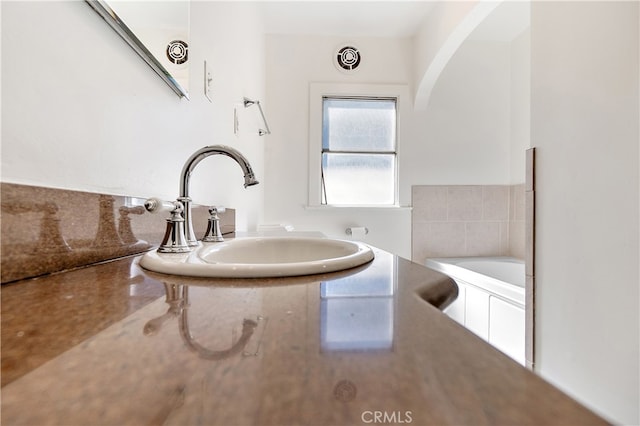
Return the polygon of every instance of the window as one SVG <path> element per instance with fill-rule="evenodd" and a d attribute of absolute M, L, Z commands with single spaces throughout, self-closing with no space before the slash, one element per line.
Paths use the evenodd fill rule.
<path fill-rule="evenodd" d="M 310 82 L 309 91 L 308 208 L 399 208 L 402 197 L 399 190 L 403 120 L 403 111 L 411 111 L 411 97 L 408 85 L 400 84 L 387 84 Z"/>
<path fill-rule="evenodd" d="M 320 203 L 326 205 L 395 205 L 396 198 L 396 98 L 322 96 L 322 136 L 320 182 L 321 188 Z"/>

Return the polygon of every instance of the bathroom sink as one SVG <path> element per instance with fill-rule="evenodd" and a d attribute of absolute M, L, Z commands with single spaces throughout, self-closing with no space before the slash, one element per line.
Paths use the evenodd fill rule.
<path fill-rule="evenodd" d="M 370 247 L 360 242 L 323 238 L 297 237 L 248 237 L 213 243 L 201 243 L 193 252 L 181 254 L 150 252 L 145 254 L 139 263 L 142 267 L 149 270 L 166 274 L 196 277 L 243 278 L 284 277 L 319 274 L 339 271 L 359 266 L 373 260 L 374 254 Z"/>

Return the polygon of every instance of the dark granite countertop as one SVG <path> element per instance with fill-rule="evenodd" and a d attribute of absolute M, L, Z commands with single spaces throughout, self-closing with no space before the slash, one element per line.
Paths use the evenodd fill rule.
<path fill-rule="evenodd" d="M 2 425 L 154 425 L 326 425 L 361 424 L 470 425 L 486 424 L 533 425 L 556 424 L 604 424 L 603 420 L 457 324 L 440 311 L 457 293 L 454 282 L 442 274 L 377 249 L 374 262 L 348 272 L 300 278 L 229 280 L 186 279 L 147 272 L 139 267 L 137 256 L 2 286 Z"/>

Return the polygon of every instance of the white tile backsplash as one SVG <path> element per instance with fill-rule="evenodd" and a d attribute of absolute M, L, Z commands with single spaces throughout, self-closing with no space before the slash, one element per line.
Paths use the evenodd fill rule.
<path fill-rule="evenodd" d="M 427 258 L 434 257 L 486 256 L 511 256 L 524 259 L 524 185 L 421 185 L 412 187 L 412 259 L 422 264 Z"/>
<path fill-rule="evenodd" d="M 448 186 L 447 196 L 448 194 L 447 205 L 447 220 L 452 221 L 465 221 L 482 220 L 483 206 L 483 188 L 480 186 Z"/>
<path fill-rule="evenodd" d="M 477 222 L 465 222 L 466 245 L 465 256 L 490 256 L 506 254 L 500 244 L 500 222 L 494 222 L 481 221 Z"/>
<path fill-rule="evenodd" d="M 485 221 L 489 221 L 493 220 L 498 221 L 505 221 L 509 220 L 509 212 L 510 190 L 510 186 L 483 186 L 482 213 L 483 211 L 482 220 Z"/>
<path fill-rule="evenodd" d="M 441 186 L 412 186 L 413 211 L 414 222 L 447 221 L 447 187 Z"/>

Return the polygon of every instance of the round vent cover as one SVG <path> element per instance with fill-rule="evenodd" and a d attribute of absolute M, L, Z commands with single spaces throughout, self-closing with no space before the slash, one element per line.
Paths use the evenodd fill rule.
<path fill-rule="evenodd" d="M 179 40 L 172 40 L 168 45 L 166 51 L 167 56 L 169 60 L 173 63 L 178 65 L 187 62 L 188 58 L 188 46 L 186 42 Z"/>
<path fill-rule="evenodd" d="M 361 62 L 361 55 L 359 51 L 356 47 L 350 46 L 344 46 L 337 51 L 336 58 L 336 64 L 339 69 L 349 71 L 355 70 L 359 66 Z"/>

